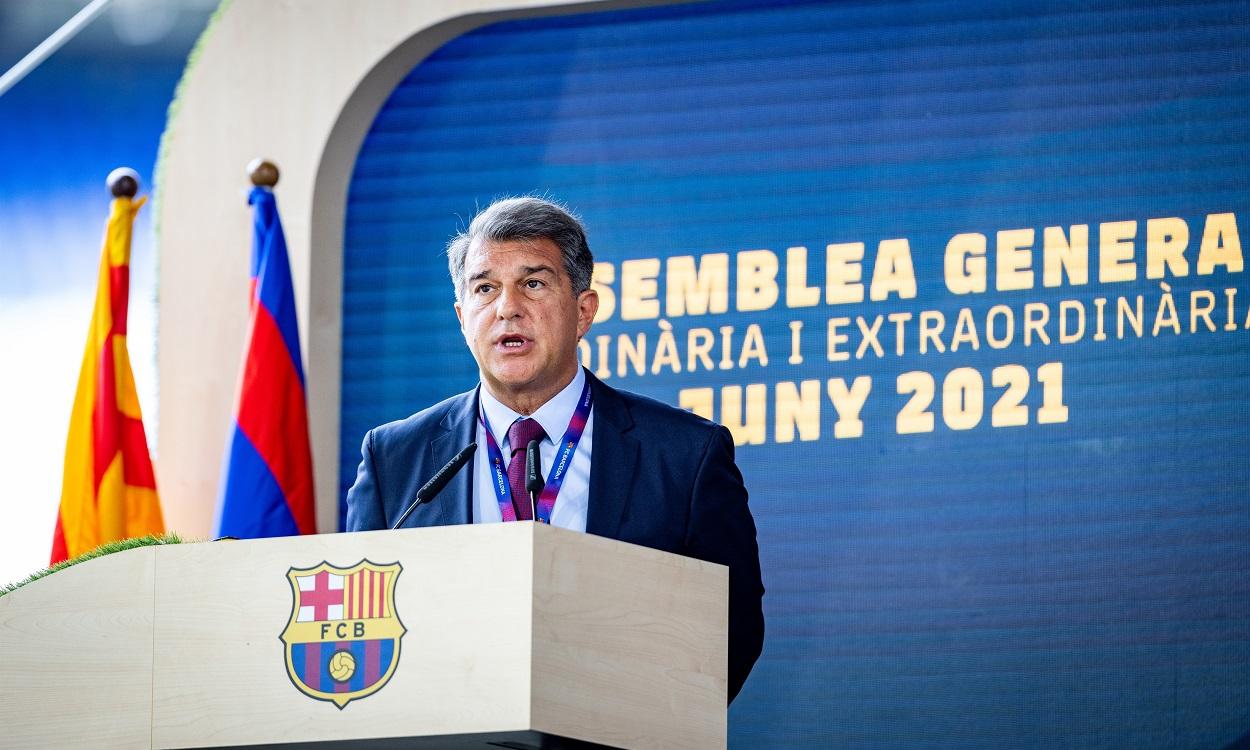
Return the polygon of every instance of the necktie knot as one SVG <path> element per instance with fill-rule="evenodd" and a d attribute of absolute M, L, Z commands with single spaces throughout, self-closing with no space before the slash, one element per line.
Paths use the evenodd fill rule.
<path fill-rule="evenodd" d="M 531 418 L 524 418 L 518 420 L 511 425 L 508 431 L 508 437 L 511 455 L 515 456 L 518 451 L 524 451 L 531 440 L 541 441 L 547 436 L 541 424 Z"/>
<path fill-rule="evenodd" d="M 514 509 L 518 520 L 532 520 L 531 499 L 526 487 L 526 474 L 525 461 L 522 455 L 531 440 L 543 440 L 546 435 L 545 431 L 537 421 L 531 418 L 523 418 L 513 423 L 508 430 L 508 437 L 511 455 L 507 471 Z"/>

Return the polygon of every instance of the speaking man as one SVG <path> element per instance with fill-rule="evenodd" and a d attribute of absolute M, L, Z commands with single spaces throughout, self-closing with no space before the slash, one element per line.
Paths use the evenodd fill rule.
<path fill-rule="evenodd" d="M 604 384 L 578 365 L 577 342 L 587 333 L 598 307 L 598 294 L 590 288 L 593 260 L 582 225 L 560 206 L 534 197 L 499 200 L 475 216 L 468 229 L 451 240 L 447 250 L 460 328 L 480 370 L 481 385 L 402 420 L 377 427 L 365 436 L 357 477 L 347 496 L 349 532 L 389 528 L 400 517 L 420 486 L 470 441 L 480 445 L 471 465 L 431 503 L 419 505 L 403 525 L 413 527 L 536 519 L 559 526 L 726 565 L 730 568 L 728 698 L 735 698 L 761 651 L 763 638 L 762 587 L 755 528 L 728 430 L 687 412 Z M 551 477 L 536 506 L 525 488 L 525 446 L 537 439 L 544 476 Z M 507 478 L 492 476 L 492 455 L 507 467 Z M 552 468 L 565 461 L 568 470 L 552 478 Z"/>

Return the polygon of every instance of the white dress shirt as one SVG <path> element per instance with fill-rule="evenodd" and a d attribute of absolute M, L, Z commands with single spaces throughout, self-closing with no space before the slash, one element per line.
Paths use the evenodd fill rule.
<path fill-rule="evenodd" d="M 586 528 L 588 506 L 594 412 L 593 404 L 583 434 L 557 497 L 551 520 L 552 525 L 583 532 Z M 562 438 L 576 409 L 587 376 L 580 366 L 572 381 L 530 416 L 540 423 L 547 435 L 539 444 L 543 478 L 549 478 L 556 457 L 556 441 Z M 474 458 L 473 508 L 472 523 L 497 523 L 503 520 L 493 487 L 486 436 L 479 420 L 475 433 L 479 447 Z M 479 403 L 506 462 L 510 460 L 510 445 L 506 436 L 513 422 L 524 417 L 500 402 L 483 386 L 479 390 Z M 518 453 L 516 460 L 524 460 L 524 453 Z"/>

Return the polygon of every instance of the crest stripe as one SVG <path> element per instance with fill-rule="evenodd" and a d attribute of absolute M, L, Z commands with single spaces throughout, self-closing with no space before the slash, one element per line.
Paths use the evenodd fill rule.
<path fill-rule="evenodd" d="M 303 673 L 304 683 L 314 690 L 321 690 L 321 667 L 320 660 L 321 644 L 317 642 L 313 642 L 306 645 Z"/>
<path fill-rule="evenodd" d="M 379 674 L 385 674 L 391 665 L 397 643 L 397 641 L 388 639 L 380 642 L 381 651 L 380 658 Z"/>
<path fill-rule="evenodd" d="M 366 641 L 355 641 L 348 644 L 356 664 L 356 668 L 350 680 L 350 691 L 355 692 L 363 690 L 367 684 L 372 684 L 366 682 Z"/>
<path fill-rule="evenodd" d="M 320 690 L 327 692 L 346 692 L 346 684 L 336 683 L 329 674 L 330 658 L 337 649 L 338 644 L 331 642 L 321 644 L 321 654 L 319 659 L 318 670 L 320 678 Z"/>
<path fill-rule="evenodd" d="M 291 644 L 290 666 L 293 678 L 297 678 L 301 682 L 306 682 L 303 678 L 303 667 L 306 653 L 305 644 L 301 643 Z"/>
<path fill-rule="evenodd" d="M 377 681 L 381 673 L 380 666 L 381 641 L 375 640 L 365 642 L 364 677 L 366 684 L 372 684 Z"/>

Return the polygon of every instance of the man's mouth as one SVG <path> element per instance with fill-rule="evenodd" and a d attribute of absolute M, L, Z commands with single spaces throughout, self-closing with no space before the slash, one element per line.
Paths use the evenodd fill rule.
<path fill-rule="evenodd" d="M 504 349 L 515 350 L 521 349 L 528 343 L 528 339 L 519 335 L 506 335 L 499 338 L 498 342 Z"/>

